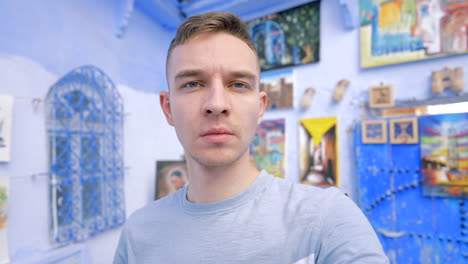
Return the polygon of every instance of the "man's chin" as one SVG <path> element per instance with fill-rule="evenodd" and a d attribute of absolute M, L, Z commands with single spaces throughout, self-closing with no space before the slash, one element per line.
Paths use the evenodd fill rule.
<path fill-rule="evenodd" d="M 232 165 L 238 161 L 241 155 L 236 155 L 224 153 L 223 154 L 217 153 L 213 153 L 213 155 L 194 156 L 192 157 L 195 161 L 196 162 L 202 166 L 208 168 L 223 168 L 228 167 Z"/>

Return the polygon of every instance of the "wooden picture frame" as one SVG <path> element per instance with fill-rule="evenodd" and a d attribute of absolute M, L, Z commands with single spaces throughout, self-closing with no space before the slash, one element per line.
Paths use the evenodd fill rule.
<path fill-rule="evenodd" d="M 371 86 L 369 89 L 369 107 L 372 108 L 381 108 L 390 107 L 394 106 L 394 89 L 392 85 L 381 85 L 377 86 Z"/>
<path fill-rule="evenodd" d="M 385 120 L 372 120 L 370 121 L 362 121 L 361 126 L 361 128 L 362 142 L 366 144 L 384 144 L 388 142 L 387 127 L 387 121 Z"/>
<path fill-rule="evenodd" d="M 390 142 L 393 144 L 415 144 L 419 142 L 418 119 L 415 117 L 411 118 L 403 118 L 390 120 Z"/>

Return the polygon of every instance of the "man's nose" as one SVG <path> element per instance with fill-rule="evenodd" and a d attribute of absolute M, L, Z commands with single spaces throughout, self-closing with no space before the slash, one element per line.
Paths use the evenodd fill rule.
<path fill-rule="evenodd" d="M 205 115 L 229 115 L 231 110 L 231 104 L 230 99 L 229 92 L 220 81 L 211 84 L 213 85 L 208 90 L 203 105 L 202 110 Z"/>

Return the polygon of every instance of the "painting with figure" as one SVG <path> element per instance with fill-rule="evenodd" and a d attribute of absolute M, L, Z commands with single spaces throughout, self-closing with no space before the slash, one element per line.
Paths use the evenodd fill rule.
<path fill-rule="evenodd" d="M 7 234 L 8 210 L 8 201 L 9 179 L 5 177 L 1 177 L 0 180 L 0 263 L 9 263 L 8 247 Z"/>
<path fill-rule="evenodd" d="M 258 170 L 263 169 L 273 175 L 281 178 L 285 178 L 285 119 L 276 119 L 274 120 L 265 120 L 257 127 L 255 136 L 250 146 L 251 157 Z"/>
<path fill-rule="evenodd" d="M 294 91 L 293 76 L 293 72 L 290 68 L 289 70 L 283 70 L 272 72 L 265 73 L 261 74 L 260 81 L 260 91 L 265 91 L 268 97 L 266 110 L 289 108 L 293 108 L 293 97 Z"/>
<path fill-rule="evenodd" d="M 181 188 L 188 183 L 188 171 L 187 166 L 185 161 L 179 161 L 175 160 L 173 161 L 157 161 L 156 166 L 156 186 L 155 199 L 159 199 L 175 192 Z"/>
<path fill-rule="evenodd" d="M 433 58 L 458 54 L 468 53 L 468 0 L 360 0 L 360 14 L 361 64 L 364 68 Z"/>
<path fill-rule="evenodd" d="M 457 114 L 450 114 L 422 116 L 419 120 L 423 184 L 423 193 L 427 196 L 454 197 L 468 197 L 468 113 L 461 113 Z"/>
<path fill-rule="evenodd" d="M 0 162 L 10 162 L 11 137 L 11 133 L 13 106 L 14 101 L 13 96 L 0 94 Z"/>
<path fill-rule="evenodd" d="M 257 51 L 262 71 L 296 65 L 300 65 L 319 61 L 320 23 L 320 1 L 311 1 L 311 2 L 273 14 L 268 15 L 251 21 L 247 22 L 249 33 Z"/>
<path fill-rule="evenodd" d="M 315 118 L 301 119 L 299 129 L 299 162 L 300 182 L 306 184 L 326 186 L 339 186 L 338 162 L 337 117 L 326 117 L 324 118 Z"/>

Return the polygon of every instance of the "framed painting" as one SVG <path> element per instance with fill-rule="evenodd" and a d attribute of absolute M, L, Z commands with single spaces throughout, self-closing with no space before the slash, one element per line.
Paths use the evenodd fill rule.
<path fill-rule="evenodd" d="M 187 167 L 185 161 L 156 161 L 156 175 L 155 198 L 156 200 L 171 194 L 175 192 L 181 188 L 188 183 L 188 172 Z"/>
<path fill-rule="evenodd" d="M 319 61 L 320 25 L 320 1 L 313 1 L 302 5 L 247 22 L 249 33 L 257 51 L 262 71 L 296 65 L 300 65 Z"/>
<path fill-rule="evenodd" d="M 281 178 L 285 178 L 285 119 L 277 119 L 273 120 L 268 120 L 262 121 L 260 125 L 256 128 L 256 133 L 250 147 L 251 158 L 259 170 L 265 169 L 264 170 L 273 175 Z"/>
<path fill-rule="evenodd" d="M 13 96 L 0 94 L 0 162 L 10 162 L 11 142 L 12 119 L 13 117 L 13 104 L 14 100 Z"/>
<path fill-rule="evenodd" d="M 382 144 L 387 143 L 387 121 L 385 120 L 373 120 L 369 121 L 362 121 L 361 126 L 361 128 L 362 142 L 368 144 Z"/>
<path fill-rule="evenodd" d="M 390 120 L 390 142 L 393 144 L 415 144 L 419 142 L 418 120 L 415 116 L 414 118 L 403 118 Z"/>
<path fill-rule="evenodd" d="M 260 91 L 265 91 L 268 97 L 266 110 L 280 109 L 285 108 L 293 108 L 294 85 L 293 82 L 293 72 L 290 68 L 289 70 L 283 70 L 272 72 L 265 73 L 261 74 L 260 81 Z"/>
<path fill-rule="evenodd" d="M 425 196 L 448 197 L 468 197 L 468 113 L 460 113 L 456 114 L 429 115 L 420 117 L 421 156 L 423 184 L 423 192 Z"/>
<path fill-rule="evenodd" d="M 389 85 L 380 85 L 378 86 L 373 86 L 369 88 L 369 107 L 372 108 L 381 108 L 390 107 L 394 106 L 394 91 L 393 86 Z"/>
<path fill-rule="evenodd" d="M 299 160 L 300 182 L 306 184 L 326 186 L 339 186 L 338 161 L 337 117 L 326 117 L 324 118 L 317 118 L 301 119 L 299 129 Z"/>
<path fill-rule="evenodd" d="M 464 0 L 404 0 L 360 0 L 360 27 L 361 49 L 361 66 L 365 68 L 434 58 L 459 54 L 464 54 L 468 52 L 468 26 L 466 20 L 468 16 L 468 1 Z"/>
<path fill-rule="evenodd" d="M 0 177 L 0 263 L 9 263 L 8 244 L 7 234 L 8 232 L 7 227 L 8 219 L 8 204 L 9 196 L 8 198 L 9 192 L 9 178 L 5 177 Z"/>

